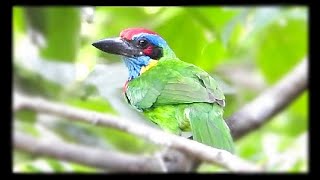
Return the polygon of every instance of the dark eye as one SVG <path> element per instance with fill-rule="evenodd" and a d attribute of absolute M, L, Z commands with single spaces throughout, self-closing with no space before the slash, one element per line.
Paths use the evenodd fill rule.
<path fill-rule="evenodd" d="M 142 39 L 138 40 L 138 46 L 142 48 L 144 48 L 148 45 L 148 41 L 145 39 Z"/>

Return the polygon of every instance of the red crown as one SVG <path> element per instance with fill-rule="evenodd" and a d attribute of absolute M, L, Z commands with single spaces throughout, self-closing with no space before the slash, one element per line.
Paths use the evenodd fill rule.
<path fill-rule="evenodd" d="M 122 31 L 121 30 L 120 37 L 128 40 L 132 40 L 132 38 L 133 36 L 141 33 L 156 34 L 158 34 L 150 30 L 143 28 L 129 28 L 127 29 L 126 29 Z"/>

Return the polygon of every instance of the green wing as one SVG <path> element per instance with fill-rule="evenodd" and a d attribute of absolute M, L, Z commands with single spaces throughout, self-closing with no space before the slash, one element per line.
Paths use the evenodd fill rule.
<path fill-rule="evenodd" d="M 178 60 L 166 60 L 159 63 L 154 67 L 129 83 L 128 89 L 126 95 L 130 103 L 136 108 L 141 110 L 153 107 L 170 104 L 177 104 L 201 102 L 205 102 L 212 103 L 217 102 L 219 105 L 224 106 L 224 101 L 225 97 L 215 81 L 210 75 L 201 69 L 191 64 Z"/>
<path fill-rule="evenodd" d="M 190 122 L 191 127 L 193 136 L 193 139 L 204 144 L 229 151 L 229 152 L 234 153 L 234 146 L 230 131 L 223 118 L 223 109 L 216 104 L 199 103 L 195 103 L 185 110 L 189 113 L 188 118 Z"/>

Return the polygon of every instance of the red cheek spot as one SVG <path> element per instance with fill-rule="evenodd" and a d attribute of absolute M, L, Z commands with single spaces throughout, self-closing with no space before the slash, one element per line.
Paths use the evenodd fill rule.
<path fill-rule="evenodd" d="M 152 47 L 153 46 L 150 46 L 145 49 L 143 51 L 145 55 L 151 55 L 153 50 Z"/>

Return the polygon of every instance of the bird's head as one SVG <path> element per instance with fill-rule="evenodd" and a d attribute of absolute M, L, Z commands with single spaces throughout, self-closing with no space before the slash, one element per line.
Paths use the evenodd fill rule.
<path fill-rule="evenodd" d="M 93 43 L 92 45 L 101 50 L 107 53 L 116 54 L 122 56 L 125 63 L 128 68 L 129 74 L 129 80 L 133 79 L 139 76 L 146 71 L 157 64 L 157 62 L 165 58 L 174 58 L 176 57 L 174 53 L 170 48 L 164 39 L 154 32 L 150 30 L 142 28 L 129 28 L 124 30 L 120 33 L 120 37 L 103 39 Z"/>

